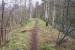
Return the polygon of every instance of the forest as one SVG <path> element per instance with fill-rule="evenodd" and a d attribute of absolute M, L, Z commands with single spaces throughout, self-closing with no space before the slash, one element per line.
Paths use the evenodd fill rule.
<path fill-rule="evenodd" d="M 75 0 L 0 0 L 0 50 L 75 50 L 75 16 L 74 18 L 75 14 Z"/>

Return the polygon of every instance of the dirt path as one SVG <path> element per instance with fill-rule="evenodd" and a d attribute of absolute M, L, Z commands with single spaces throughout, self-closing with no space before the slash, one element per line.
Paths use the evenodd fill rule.
<path fill-rule="evenodd" d="M 38 20 L 36 18 L 35 20 L 35 24 L 33 30 L 31 32 L 32 34 L 31 39 L 32 37 L 31 44 L 31 50 L 37 50 L 37 34 L 39 31 L 39 29 L 37 25 L 38 24 Z"/>
<path fill-rule="evenodd" d="M 31 33 L 32 33 L 31 40 L 32 38 L 31 43 L 31 50 L 37 50 L 37 42 L 38 44 L 37 39 L 37 34 L 39 30 L 38 31 L 38 27 L 34 27 L 34 28 Z"/>
<path fill-rule="evenodd" d="M 31 46 L 30 50 L 37 50 L 37 43 L 38 45 L 37 39 L 37 35 L 39 31 L 38 22 L 37 18 L 36 20 L 35 18 L 35 24 L 33 28 L 29 30 L 24 30 L 21 32 L 28 32 L 32 33 L 31 38 Z"/>

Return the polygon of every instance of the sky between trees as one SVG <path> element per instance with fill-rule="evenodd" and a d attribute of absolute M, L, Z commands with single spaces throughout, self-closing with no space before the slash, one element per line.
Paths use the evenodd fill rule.
<path fill-rule="evenodd" d="M 19 5 L 19 3 L 23 5 L 25 3 L 22 3 L 26 0 L 3 0 L 6 2 L 4 3 L 7 3 L 6 7 L 10 7 L 8 6 L 12 5 L 12 7 L 15 2 L 16 1 L 18 1 L 15 3 L 18 3 Z M 32 0 L 32 3 L 34 7 L 37 1 L 38 1 L 40 5 L 42 2 L 41 0 Z M 27 5 L 28 7 L 29 0 L 27 0 Z M 0 5 L 2 2 L 2 0 L 0 0 Z"/>

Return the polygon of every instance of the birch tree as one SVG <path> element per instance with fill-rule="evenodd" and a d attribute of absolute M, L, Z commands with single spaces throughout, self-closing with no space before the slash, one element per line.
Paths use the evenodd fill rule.
<path fill-rule="evenodd" d="M 32 0 L 29 0 L 29 17 L 32 18 Z"/>
<path fill-rule="evenodd" d="M 54 4 L 53 2 L 54 6 L 53 4 L 53 11 L 52 15 L 53 13 L 52 17 L 53 21 L 52 20 L 52 25 L 55 26 L 55 20 L 56 14 L 56 10 L 55 3 L 56 5 L 56 0 L 53 0 Z"/>
<path fill-rule="evenodd" d="M 47 0 L 45 4 L 45 16 L 46 26 L 48 26 L 48 17 L 49 19 L 48 14 L 48 2 L 47 4 L 48 0 Z"/>

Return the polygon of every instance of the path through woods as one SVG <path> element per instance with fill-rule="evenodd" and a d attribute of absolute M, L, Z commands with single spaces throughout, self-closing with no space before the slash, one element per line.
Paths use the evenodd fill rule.
<path fill-rule="evenodd" d="M 11 30 L 9 37 L 10 35 L 10 40 L 8 44 L 2 48 L 5 48 L 3 49 L 6 50 L 47 50 L 45 49 L 52 50 L 57 50 L 55 49 L 59 50 L 61 50 L 61 48 L 59 49 L 59 46 L 58 49 L 56 48 L 55 46 L 59 31 L 51 26 L 50 25 L 47 27 L 46 28 L 46 23 L 42 20 L 41 19 L 37 19 L 33 18 L 34 19 L 30 19 L 27 24 L 25 24 L 22 26 L 12 30 L 12 32 Z M 67 50 L 70 45 L 71 47 L 71 44 L 74 45 L 73 44 L 73 42 L 71 43 L 70 44 L 69 41 L 65 44 L 65 46 Z M 69 42 L 69 44 L 67 48 L 67 45 L 68 44 Z M 63 48 L 65 47 L 63 46 L 61 47 Z M 4 50 L 2 49 L 0 49 L 0 50 Z M 62 49 L 62 50 L 63 50 L 64 49 Z"/>
<path fill-rule="evenodd" d="M 31 33 L 32 33 L 32 39 L 31 46 L 31 50 L 37 50 L 37 33 L 39 32 L 37 24 L 38 24 L 38 20 L 36 18 L 35 23 L 35 24 L 33 29 Z"/>
<path fill-rule="evenodd" d="M 27 32 L 27 31 L 31 33 L 32 33 L 31 40 L 31 46 L 30 50 L 37 50 L 37 46 L 38 42 L 37 39 L 38 41 L 37 36 L 37 35 L 39 31 L 38 23 L 38 19 L 33 20 L 35 21 L 34 27 L 30 30 L 24 30 L 21 32 Z"/>
<path fill-rule="evenodd" d="M 24 32 L 30 32 L 32 34 L 31 37 L 31 45 L 30 50 L 38 50 L 38 38 L 39 36 L 38 35 L 41 30 L 41 33 L 44 32 L 44 33 L 48 33 L 49 29 L 47 32 L 47 29 L 44 31 L 40 29 L 39 24 L 38 26 L 39 22 L 37 18 L 33 21 L 35 21 L 34 27 L 32 29 L 26 30 L 21 31 Z M 50 45 L 53 46 L 55 44 Z M 45 40 L 46 40 L 46 39 L 45 38 Z"/>
<path fill-rule="evenodd" d="M 47 44 L 50 49 L 51 46 L 54 46 L 57 36 L 58 32 L 57 30 L 52 28 L 51 26 L 47 27 L 46 26 L 44 21 L 39 19 L 30 19 L 30 21 L 26 24 L 23 26 L 13 30 L 13 31 L 10 32 L 10 43 L 9 41 L 8 45 L 5 46 L 5 49 L 8 50 L 23 50 L 21 49 L 26 50 L 42 50 L 41 47 L 44 47 L 46 43 L 46 46 Z M 53 48 L 54 47 L 52 47 L 52 48 Z"/>

